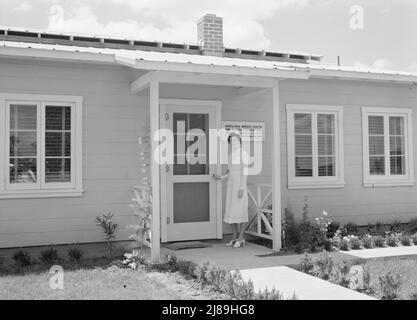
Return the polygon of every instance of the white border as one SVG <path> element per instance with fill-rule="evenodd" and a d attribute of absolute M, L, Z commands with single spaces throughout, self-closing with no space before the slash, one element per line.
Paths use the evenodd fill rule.
<path fill-rule="evenodd" d="M 0 124 L 4 129 L 0 131 L 0 149 L 5 151 L 5 155 L 0 157 L 0 199 L 27 198 L 67 197 L 71 197 L 82 196 L 83 192 L 82 169 L 82 111 L 83 97 L 79 96 L 54 95 L 34 94 L 9 93 L 0 93 Z M 73 109 L 72 117 L 73 117 L 72 137 L 74 142 L 72 148 L 73 155 L 72 162 L 73 175 L 71 179 L 71 184 L 58 184 L 52 187 L 36 189 L 18 189 L 14 190 L 7 188 L 7 176 L 8 168 L 6 168 L 7 160 L 5 164 L 6 155 L 8 154 L 7 129 L 8 125 L 6 107 L 9 101 L 19 101 L 27 103 L 30 102 L 38 104 L 38 106 L 43 106 L 46 104 L 57 104 L 61 105 L 64 103 L 71 105 Z M 40 173 L 41 171 L 39 166 L 38 175 L 38 181 L 40 181 Z M 38 115 L 38 126 L 40 125 Z"/>
<path fill-rule="evenodd" d="M 362 136 L 363 140 L 363 181 L 364 187 L 383 187 L 406 186 L 413 186 L 415 182 L 414 173 L 413 133 L 412 118 L 412 108 L 396 108 L 374 107 L 361 107 L 362 117 L 362 128 L 363 132 Z M 375 115 L 384 116 L 384 122 L 385 130 L 387 130 L 386 116 L 401 116 L 405 117 L 405 136 L 406 142 L 405 144 L 407 148 L 406 167 L 406 175 L 400 176 L 391 176 L 387 174 L 383 176 L 371 176 L 369 173 L 369 142 L 368 119 L 368 115 Z M 387 149 L 388 145 L 386 140 L 385 146 Z M 389 170 L 389 166 L 385 169 Z"/>
<path fill-rule="evenodd" d="M 319 105 L 295 104 L 286 104 L 287 114 L 287 146 L 288 162 L 287 166 L 288 174 L 288 189 L 318 189 L 339 188 L 343 188 L 345 184 L 344 175 L 344 151 L 343 108 L 342 106 Z M 336 168 L 337 172 L 335 177 L 311 177 L 303 178 L 295 177 L 295 156 L 294 151 L 295 145 L 294 138 L 294 121 L 293 116 L 295 112 L 305 112 L 309 113 L 314 112 L 334 114 L 335 116 L 336 134 Z M 314 155 L 316 154 L 315 147 L 317 143 L 313 141 L 313 167 L 315 168 L 316 157 Z M 313 130 L 316 125 L 313 125 Z"/>

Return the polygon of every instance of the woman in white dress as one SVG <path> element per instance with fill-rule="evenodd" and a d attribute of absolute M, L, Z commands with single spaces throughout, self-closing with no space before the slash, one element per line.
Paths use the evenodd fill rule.
<path fill-rule="evenodd" d="M 233 232 L 233 239 L 226 245 L 235 247 L 236 249 L 245 245 L 244 233 L 248 219 L 248 204 L 247 181 L 247 176 L 244 171 L 242 144 L 241 136 L 235 133 L 231 133 L 228 138 L 229 149 L 228 166 L 228 170 L 226 174 L 222 176 L 214 175 L 214 178 L 221 180 L 227 179 L 226 205 L 225 209 L 224 222 L 230 224 Z"/>

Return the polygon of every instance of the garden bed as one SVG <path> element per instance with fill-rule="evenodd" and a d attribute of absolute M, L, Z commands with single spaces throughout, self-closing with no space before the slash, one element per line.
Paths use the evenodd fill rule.
<path fill-rule="evenodd" d="M 306 252 L 299 264 L 295 269 L 329 282 L 346 287 L 382 300 L 417 300 L 417 294 L 417 256 L 405 258 L 392 258 L 351 261 L 333 258 L 333 256 L 324 250 L 318 257 L 314 258 Z"/>

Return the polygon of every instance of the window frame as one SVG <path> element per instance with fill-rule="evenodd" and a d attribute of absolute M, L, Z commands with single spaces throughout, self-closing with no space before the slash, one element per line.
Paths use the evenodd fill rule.
<path fill-rule="evenodd" d="M 362 107 L 362 126 L 363 148 L 363 181 L 364 187 L 382 187 L 405 186 L 413 186 L 415 182 L 414 173 L 413 144 L 412 108 L 397 108 L 375 107 Z M 371 175 L 369 165 L 369 128 L 368 117 L 371 116 L 382 116 L 384 119 L 384 145 L 385 175 Z M 389 122 L 389 117 L 404 117 L 405 157 L 405 175 L 391 175 L 390 168 L 390 145 Z"/>
<path fill-rule="evenodd" d="M 19 198 L 56 197 L 77 196 L 82 196 L 83 192 L 82 177 L 82 106 L 83 98 L 79 96 L 47 95 L 30 94 L 0 93 L 0 123 L 5 130 L 0 130 L 0 148 L 5 151 L 3 156 L 0 157 L 0 199 Z M 10 175 L 9 169 L 10 117 L 10 104 L 18 104 L 37 105 L 37 182 L 33 184 L 11 184 L 9 179 Z M 47 106 L 67 106 L 71 107 L 71 182 L 45 183 L 45 134 L 46 130 L 45 121 L 45 111 Z"/>
<path fill-rule="evenodd" d="M 343 106 L 319 105 L 295 104 L 287 104 L 287 147 L 288 163 L 287 167 L 288 173 L 288 189 L 316 189 L 343 188 L 345 184 L 344 177 L 344 153 L 343 120 Z M 295 172 L 295 136 L 294 113 L 307 113 L 312 115 L 312 144 L 313 150 L 312 154 L 313 160 L 313 177 L 296 177 Z M 332 177 L 327 176 L 323 177 L 318 176 L 318 151 L 317 114 L 329 114 L 334 115 L 335 123 L 335 157 L 336 175 Z"/>

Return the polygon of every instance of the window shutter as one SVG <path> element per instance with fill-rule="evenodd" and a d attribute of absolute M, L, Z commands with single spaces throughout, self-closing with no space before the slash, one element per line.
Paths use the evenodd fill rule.
<path fill-rule="evenodd" d="M 294 116 L 294 125 L 295 153 L 295 171 L 296 177 L 313 177 L 313 151 L 312 120 L 312 114 L 305 113 L 305 114 L 300 113 L 296 113 Z"/>
<path fill-rule="evenodd" d="M 384 116 L 369 116 L 368 119 L 369 146 L 369 167 L 370 175 L 385 175 L 385 145 L 384 122 Z"/>

